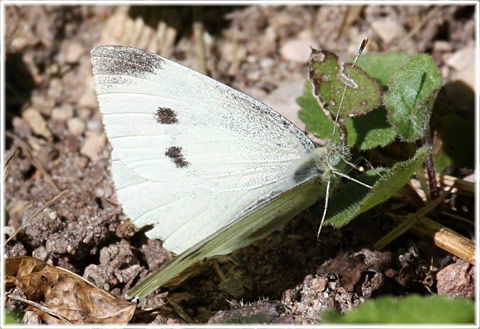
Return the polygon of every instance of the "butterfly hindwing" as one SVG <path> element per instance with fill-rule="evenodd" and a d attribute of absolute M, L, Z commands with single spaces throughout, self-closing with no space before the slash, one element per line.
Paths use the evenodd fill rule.
<path fill-rule="evenodd" d="M 198 263 L 218 255 L 228 254 L 235 250 L 246 246 L 264 237 L 306 208 L 314 204 L 325 192 L 323 179 L 319 175 L 317 178 L 309 180 L 290 189 L 268 198 L 262 200 L 248 211 L 232 222 L 189 249 L 156 272 L 137 285 L 127 293 L 129 298 L 143 298 L 158 287 L 166 285 L 177 286 L 194 274 Z"/>

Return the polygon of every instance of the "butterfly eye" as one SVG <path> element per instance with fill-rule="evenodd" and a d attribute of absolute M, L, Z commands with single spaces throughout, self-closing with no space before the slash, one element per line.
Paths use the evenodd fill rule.
<path fill-rule="evenodd" d="M 329 155 L 328 160 L 329 163 L 332 167 L 336 167 L 337 166 L 341 163 L 342 159 L 341 155 L 337 153 L 332 153 L 334 154 Z"/>

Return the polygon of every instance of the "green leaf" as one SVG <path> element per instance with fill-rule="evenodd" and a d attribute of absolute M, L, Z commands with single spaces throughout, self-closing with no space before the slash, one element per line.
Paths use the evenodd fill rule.
<path fill-rule="evenodd" d="M 384 107 L 381 107 L 363 116 L 350 118 L 346 121 L 347 137 L 347 144 L 352 147 L 362 150 L 372 149 L 381 146 L 385 146 L 393 142 L 396 137 L 396 133 L 393 127 L 387 122 L 386 115 L 386 111 Z"/>
<path fill-rule="evenodd" d="M 412 295 L 399 299 L 392 297 L 385 297 L 367 301 L 356 309 L 342 316 L 334 311 L 326 312 L 322 317 L 322 322 L 327 323 L 358 323 L 399 324 L 447 324 L 461 323 L 464 324 L 474 324 L 475 320 L 475 305 L 473 301 L 463 298 L 450 299 L 443 296 L 435 296 L 423 297 L 416 295 Z"/>
<path fill-rule="evenodd" d="M 8 311 L 5 307 L 4 311 L 5 317 L 4 321 L 6 325 L 16 324 L 20 324 L 22 323 L 22 319 L 19 313 Z"/>
<path fill-rule="evenodd" d="M 385 146 L 393 142 L 396 136 L 396 132 L 387 122 L 385 109 L 381 107 L 363 116 L 346 119 L 347 139 L 348 146 L 357 148 L 362 150 L 366 150 L 381 146 Z M 325 114 L 318 103 L 317 99 L 313 96 L 311 84 L 307 81 L 305 84 L 303 96 L 297 98 L 297 102 L 301 107 L 299 117 L 306 125 L 309 132 L 320 138 L 327 139 L 332 139 L 333 123 Z M 335 141 L 339 141 L 337 132 Z"/>
<path fill-rule="evenodd" d="M 431 114 L 435 100 L 442 84 L 442 79 L 439 68 L 435 64 L 433 60 L 429 55 L 423 54 L 419 54 L 409 61 L 405 67 L 397 71 L 392 77 L 389 83 L 389 92 L 385 93 L 384 100 L 388 112 L 387 117 L 390 123 L 396 130 L 403 140 L 408 141 L 414 141 L 424 137 L 428 129 Z"/>
<path fill-rule="evenodd" d="M 359 67 L 354 67 L 350 64 L 344 64 L 342 70 L 340 67 L 338 56 L 331 52 L 324 50 L 312 52 L 309 70 L 309 77 L 311 82 L 314 87 L 314 94 L 317 95 L 323 109 L 336 116 L 345 87 L 347 87 L 339 118 L 363 115 L 378 107 L 381 103 L 381 87 L 378 82 L 370 77 Z M 350 72 L 350 79 L 346 78 Z"/>
<path fill-rule="evenodd" d="M 387 200 L 397 191 L 406 184 L 417 168 L 423 164 L 429 151 L 429 147 L 423 147 L 418 150 L 413 158 L 409 160 L 395 164 L 392 168 L 385 171 L 380 178 L 372 175 L 370 171 L 364 181 L 368 184 L 376 181 L 371 190 L 368 189 L 354 182 L 347 183 L 342 191 L 334 195 L 328 209 L 326 223 L 338 227 L 345 225 L 358 215 Z"/>
<path fill-rule="evenodd" d="M 473 168 L 474 164 L 474 160 L 475 148 L 474 143 L 475 137 L 474 126 L 473 122 L 464 119 L 455 115 L 447 115 L 441 118 L 439 133 L 442 142 L 442 146 L 438 153 L 434 157 L 434 162 L 436 171 L 441 172 L 448 166 L 454 166 L 458 168 Z"/>
<path fill-rule="evenodd" d="M 302 96 L 296 99 L 297 102 L 301 109 L 299 113 L 299 117 L 306 125 L 308 131 L 313 134 L 319 138 L 326 139 L 331 139 L 333 130 L 334 124 L 326 115 L 321 108 L 317 100 L 312 93 L 312 87 L 310 82 L 306 81 L 303 94 Z M 336 135 L 338 139 L 338 131 Z"/>
<path fill-rule="evenodd" d="M 410 60 L 411 56 L 406 53 L 400 52 L 392 52 L 394 53 L 382 54 L 366 54 L 361 56 L 358 60 L 356 65 L 357 65 L 367 72 L 368 75 L 373 78 L 378 80 L 383 86 L 387 86 L 394 72 L 406 64 Z"/>

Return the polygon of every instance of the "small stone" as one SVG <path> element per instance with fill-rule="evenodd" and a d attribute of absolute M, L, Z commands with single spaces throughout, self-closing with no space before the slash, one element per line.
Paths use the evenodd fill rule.
<path fill-rule="evenodd" d="M 436 274 L 438 294 L 454 297 L 460 297 L 473 298 L 475 295 L 475 267 L 460 259 L 456 263 L 450 264 L 442 269 Z"/>
<path fill-rule="evenodd" d="M 66 50 L 65 59 L 67 63 L 78 63 L 85 52 L 85 50 L 81 43 L 76 42 L 70 42 L 66 48 Z"/>
<path fill-rule="evenodd" d="M 63 81 L 61 79 L 57 78 L 52 78 L 49 83 L 48 96 L 53 97 L 59 97 L 63 93 L 64 89 Z"/>
<path fill-rule="evenodd" d="M 43 246 L 41 246 L 32 251 L 32 257 L 38 258 L 38 259 L 42 260 L 46 260 L 48 253 L 45 247 Z"/>
<path fill-rule="evenodd" d="M 446 41 L 442 40 L 438 40 L 433 43 L 433 50 L 439 52 L 450 52 L 452 49 L 452 47 L 450 43 Z"/>
<path fill-rule="evenodd" d="M 305 63 L 309 60 L 311 52 L 311 47 L 315 45 L 315 41 L 308 39 L 301 39 L 299 40 L 289 40 L 281 47 L 280 52 L 281 55 L 284 60 L 297 62 L 301 63 Z"/>
<path fill-rule="evenodd" d="M 259 80 L 261 75 L 259 71 L 257 70 L 252 70 L 247 73 L 247 79 L 250 81 L 257 81 Z"/>
<path fill-rule="evenodd" d="M 475 82 L 476 78 L 475 69 L 475 61 L 472 59 L 475 58 L 475 48 L 471 47 L 467 47 L 456 52 L 447 59 L 446 64 L 455 70 L 452 76 L 452 80 L 458 80 L 462 81 L 472 88 L 472 90 L 475 90 Z"/>
<path fill-rule="evenodd" d="M 83 145 L 80 151 L 80 153 L 91 159 L 89 160 L 95 161 L 98 157 L 101 151 L 104 149 L 106 141 L 106 137 L 103 132 L 93 131 L 85 140 Z"/>
<path fill-rule="evenodd" d="M 77 105 L 81 108 L 83 107 L 92 108 L 97 108 L 98 106 L 96 94 L 95 95 L 94 81 L 92 76 L 86 76 L 84 80 L 83 94 L 79 97 Z"/>
<path fill-rule="evenodd" d="M 374 31 L 386 44 L 390 44 L 393 40 L 401 38 L 405 36 L 406 32 L 403 26 L 396 20 L 389 18 L 385 18 L 383 19 L 379 19 L 374 21 L 371 26 Z"/>
<path fill-rule="evenodd" d="M 298 117 L 298 112 L 300 108 L 295 100 L 299 96 L 297 95 L 302 95 L 305 82 L 304 80 L 299 80 L 295 81 L 289 81 L 281 82 L 274 91 L 264 98 L 260 100 L 266 104 L 274 109 L 296 125 L 296 126 L 302 130 L 305 130 L 306 126 Z"/>
<path fill-rule="evenodd" d="M 267 70 L 271 69 L 274 64 L 274 63 L 273 59 L 269 58 L 264 58 L 260 60 L 260 67 L 261 65 L 262 69 Z"/>
<path fill-rule="evenodd" d="M 67 125 L 68 129 L 73 135 L 78 136 L 82 135 L 85 131 L 86 130 L 86 126 L 85 122 L 81 119 L 77 117 L 73 117 L 75 118 L 72 118 L 67 121 Z"/>
<path fill-rule="evenodd" d="M 27 122 L 32 129 L 35 134 L 39 135 L 48 139 L 51 137 L 51 133 L 47 126 L 46 122 L 40 113 L 36 109 L 32 108 L 29 108 L 23 112 L 22 115 L 23 119 Z"/>
<path fill-rule="evenodd" d="M 54 108 L 50 117 L 54 120 L 65 121 L 73 117 L 74 113 L 74 107 L 70 104 L 64 104 L 62 105 Z"/>
<path fill-rule="evenodd" d="M 474 63 L 475 53 L 475 48 L 473 47 L 468 47 L 461 49 L 450 55 L 446 61 L 446 64 L 456 70 L 461 70 L 466 68 L 469 67 L 470 63 Z"/>
<path fill-rule="evenodd" d="M 19 135 L 24 137 L 29 136 L 32 134 L 32 130 L 29 124 L 23 119 L 19 117 L 14 117 L 12 122 L 14 129 L 15 133 Z"/>
<path fill-rule="evenodd" d="M 78 157 L 77 162 L 76 160 L 77 166 L 81 169 L 85 169 L 87 167 L 88 163 L 88 159 L 86 157 L 82 156 L 80 157 Z"/>
<path fill-rule="evenodd" d="M 103 127 L 100 121 L 94 120 L 90 120 L 88 121 L 87 122 L 87 129 L 90 131 L 102 131 L 103 129 Z"/>
<path fill-rule="evenodd" d="M 40 92 L 34 92 L 31 99 L 32 103 L 31 107 L 35 108 L 38 111 L 43 115 L 50 116 L 56 102 L 55 97 L 53 97 L 44 93 Z"/>
<path fill-rule="evenodd" d="M 312 289 L 313 289 L 318 292 L 323 292 L 326 288 L 328 282 L 325 278 L 319 277 L 312 279 L 311 284 Z"/>

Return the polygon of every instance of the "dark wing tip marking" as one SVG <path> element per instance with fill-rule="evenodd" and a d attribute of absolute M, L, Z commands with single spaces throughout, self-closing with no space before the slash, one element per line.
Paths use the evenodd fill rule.
<path fill-rule="evenodd" d="M 168 148 L 164 154 L 168 157 L 173 161 L 177 168 L 182 168 L 186 167 L 190 165 L 190 163 L 186 161 L 182 153 L 182 147 L 176 146 L 172 146 Z"/>
<path fill-rule="evenodd" d="M 158 107 L 158 108 L 155 114 L 155 118 L 158 123 L 163 124 L 173 124 L 178 123 L 178 120 L 175 112 L 170 108 L 162 107 Z"/>
<path fill-rule="evenodd" d="M 164 61 L 162 57 L 153 53 L 132 47 L 114 46 L 102 46 L 92 49 L 91 54 L 94 72 L 94 74 L 109 75 L 130 75 L 137 76 L 146 73 L 152 73 L 156 70 L 161 69 Z"/>

